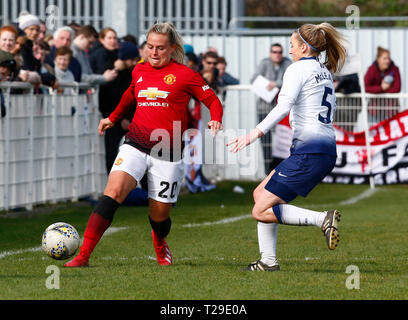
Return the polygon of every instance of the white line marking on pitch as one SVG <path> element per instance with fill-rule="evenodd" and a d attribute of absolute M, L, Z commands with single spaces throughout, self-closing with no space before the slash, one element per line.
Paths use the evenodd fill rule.
<path fill-rule="evenodd" d="M 31 248 L 14 250 L 1 252 L 0 255 L 0 259 L 2 259 L 8 256 L 16 255 L 25 253 L 30 252 L 35 252 L 43 250 L 41 246 L 38 247 L 33 247 Z M 110 227 L 104 234 L 103 236 L 109 235 L 123 230 L 129 228 L 127 227 Z M 82 238 L 81 241 L 82 243 Z"/>
<path fill-rule="evenodd" d="M 361 200 L 368 198 L 375 194 L 375 193 L 380 190 L 376 188 L 372 189 L 371 188 L 366 190 L 365 191 L 358 195 L 349 199 L 339 202 L 340 205 L 345 205 L 354 204 Z"/>
<path fill-rule="evenodd" d="M 320 207 L 324 206 L 327 207 L 339 205 L 349 205 L 354 204 L 362 200 L 370 197 L 380 190 L 371 188 L 364 191 L 360 194 L 335 204 L 326 204 L 310 205 L 305 207 L 311 208 L 316 207 Z M 222 219 L 217 221 L 200 223 L 182 225 L 182 227 L 188 228 L 217 225 L 220 224 L 225 224 L 245 219 L 253 217 L 250 213 L 245 215 L 235 217 Z"/>
<path fill-rule="evenodd" d="M 347 205 L 354 204 L 362 200 L 370 197 L 380 190 L 376 188 L 371 190 L 371 188 L 364 191 L 360 194 L 335 204 L 328 204 L 308 205 L 305 206 L 309 208 L 326 206 L 324 207 L 339 205 Z M 189 228 L 215 225 L 231 223 L 237 221 L 250 218 L 253 216 L 250 213 L 245 215 L 222 219 L 217 221 L 200 223 L 182 225 L 182 227 Z M 42 250 L 41 246 L 26 249 L 22 249 L 9 251 L 5 251 L 0 253 L 0 259 L 4 258 L 8 256 L 20 254 L 28 252 L 34 252 Z M 104 234 L 104 236 L 115 233 L 123 230 L 128 228 L 126 227 L 110 227 Z"/>
<path fill-rule="evenodd" d="M 369 198 L 379 191 L 381 190 L 377 188 L 372 189 L 370 188 L 357 195 L 345 200 L 341 201 L 337 203 L 319 204 L 317 204 L 305 205 L 306 208 L 327 207 L 332 207 L 338 205 L 351 205 L 356 203 L 362 200 Z"/>
<path fill-rule="evenodd" d="M 220 220 L 212 222 L 208 222 L 192 224 L 187 224 L 181 226 L 188 228 L 205 226 L 209 226 L 213 225 L 224 224 L 233 222 L 249 218 L 253 217 L 252 216 L 251 214 L 247 214 L 245 215 L 229 218 L 227 218 Z"/>

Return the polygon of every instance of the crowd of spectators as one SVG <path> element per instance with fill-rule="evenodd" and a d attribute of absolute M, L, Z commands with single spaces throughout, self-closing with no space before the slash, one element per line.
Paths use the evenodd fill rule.
<path fill-rule="evenodd" d="M 65 84 L 76 82 L 81 82 L 96 85 L 107 86 L 114 81 L 123 82 L 119 77 L 124 69 L 128 68 L 130 61 L 135 65 L 141 58 L 137 44 L 137 40 L 131 35 L 118 39 L 115 30 L 108 28 L 98 31 L 91 25 L 82 26 L 75 23 L 61 27 L 51 32 L 46 28 L 46 24 L 36 16 L 24 11 L 19 16 L 14 22 L 0 28 L 0 81 L 13 81 L 28 82 L 36 88 L 36 93 L 41 93 L 43 86 L 52 87 L 62 93 Z"/>
<path fill-rule="evenodd" d="M 24 10 L 14 22 L 0 28 L 0 50 L 1 56 L 0 81 L 17 81 L 31 83 L 36 89 L 35 93 L 41 93 L 44 86 L 58 89 L 59 93 L 64 93 L 64 85 L 74 82 L 82 82 L 102 86 L 100 101 L 100 109 L 103 116 L 107 115 L 114 106 L 119 95 L 111 92 L 118 92 L 120 86 L 129 80 L 129 74 L 121 71 L 128 69 L 138 63 L 146 61 L 146 41 L 138 45 L 137 39 L 132 35 L 127 35 L 119 39 L 115 30 L 111 28 L 105 28 L 98 31 L 91 25 L 82 26 L 76 23 L 72 23 L 54 30 L 47 30 L 46 23 L 28 12 Z M 212 89 L 219 93 L 222 87 L 234 84 L 239 84 L 239 80 L 230 75 L 226 70 L 227 62 L 225 58 L 218 55 L 217 48 L 209 47 L 204 53 L 195 53 L 193 47 L 185 44 L 186 65 L 201 73 Z"/>

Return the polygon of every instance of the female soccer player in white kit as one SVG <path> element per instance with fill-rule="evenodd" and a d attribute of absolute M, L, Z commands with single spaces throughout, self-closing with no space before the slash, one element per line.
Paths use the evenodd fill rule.
<path fill-rule="evenodd" d="M 280 164 L 258 185 L 253 194 L 255 203 L 252 214 L 257 221 L 258 239 L 261 256 L 259 260 L 248 265 L 247 271 L 275 271 L 280 269 L 276 254 L 276 244 L 278 224 L 305 226 L 316 226 L 322 229 L 329 249 L 334 251 L 339 241 L 338 224 L 341 214 L 336 210 L 317 212 L 287 204 L 299 195 L 305 197 L 334 167 L 337 155 L 335 134 L 332 123 L 336 105 L 334 85 L 331 74 L 342 68 L 347 54 L 343 38 L 328 22 L 317 25 L 306 24 L 294 31 L 291 37 L 291 46 L 290 53 L 294 61 L 285 72 L 277 106 L 247 135 L 232 140 L 226 145 L 231 147 L 230 151 L 235 153 L 253 142 L 267 132 L 289 113 L 293 136 L 290 156 Z M 321 63 L 318 58 L 320 53 L 326 51 L 326 61 Z"/>

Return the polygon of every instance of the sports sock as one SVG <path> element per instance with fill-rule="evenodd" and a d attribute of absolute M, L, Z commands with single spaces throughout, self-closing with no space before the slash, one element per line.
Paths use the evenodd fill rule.
<path fill-rule="evenodd" d="M 169 233 L 171 228 L 171 220 L 169 216 L 166 220 L 165 220 L 161 222 L 156 222 L 152 220 L 150 216 L 149 217 L 149 221 L 153 230 L 160 239 L 162 239 L 166 237 Z"/>
<path fill-rule="evenodd" d="M 119 205 L 115 200 L 107 196 L 102 196 L 99 201 L 97 206 L 94 211 L 89 218 L 88 223 L 86 229 L 84 233 L 84 238 L 83 243 L 80 249 L 80 256 L 88 260 L 95 247 L 100 240 L 105 231 L 108 229 L 112 222 L 114 214 Z"/>
<path fill-rule="evenodd" d="M 326 216 L 326 212 L 319 212 L 301 208 L 292 205 L 286 204 L 282 204 L 280 205 L 275 205 L 272 209 L 280 224 L 290 225 L 305 226 L 314 226 L 321 227 L 323 221 Z"/>
<path fill-rule="evenodd" d="M 278 228 L 278 223 L 268 223 L 258 222 L 257 227 L 259 248 L 261 256 L 261 261 L 269 266 L 277 264 L 276 251 L 277 234 Z"/>
<path fill-rule="evenodd" d="M 84 258 L 89 259 L 89 257 L 93 251 L 95 247 L 101 238 L 103 234 L 108 228 L 111 224 L 111 222 L 97 213 L 93 212 L 90 217 L 85 231 L 84 236 L 83 243 L 80 249 L 80 255 Z"/>

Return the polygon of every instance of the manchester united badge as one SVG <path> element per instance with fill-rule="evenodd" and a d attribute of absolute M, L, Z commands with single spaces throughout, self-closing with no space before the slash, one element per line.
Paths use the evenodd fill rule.
<path fill-rule="evenodd" d="M 166 75 L 164 78 L 164 81 L 166 84 L 171 85 L 175 83 L 176 79 L 176 77 L 172 74 L 168 74 L 170 75 Z"/>

